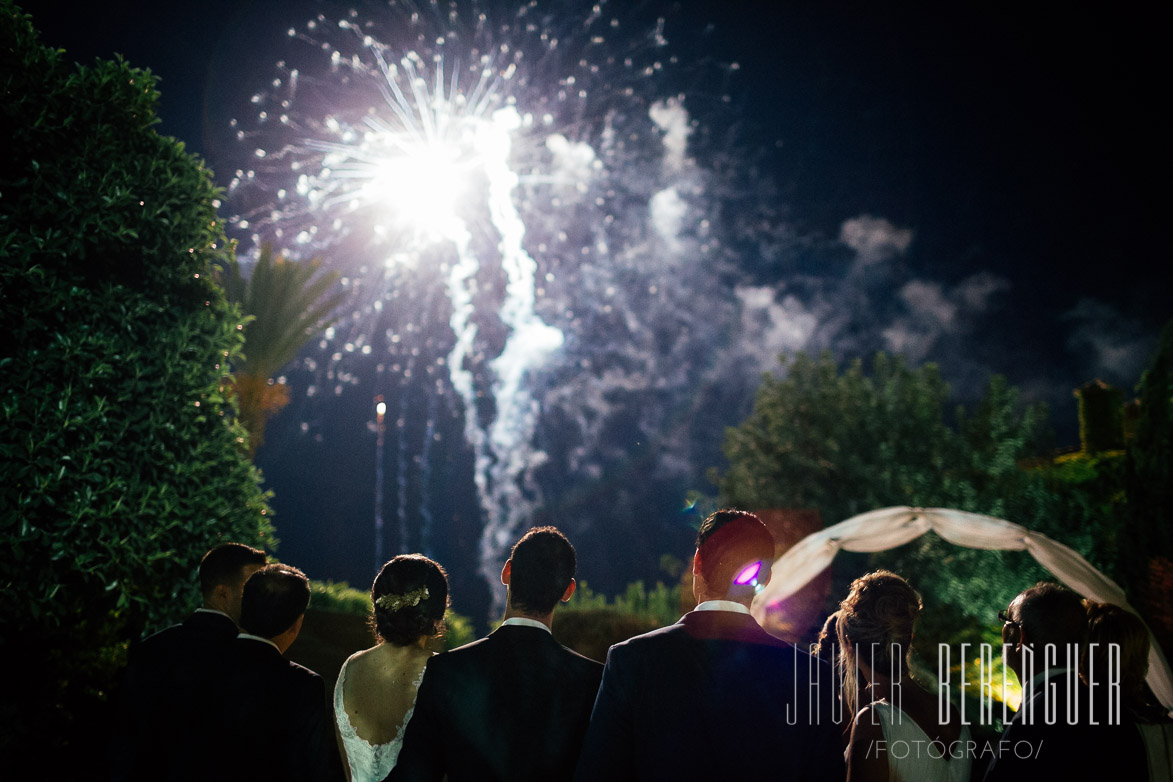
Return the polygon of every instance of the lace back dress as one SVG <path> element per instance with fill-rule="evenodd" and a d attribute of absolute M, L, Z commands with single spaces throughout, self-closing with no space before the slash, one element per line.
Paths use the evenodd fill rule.
<path fill-rule="evenodd" d="M 385 778 L 396 763 L 401 748 L 406 727 L 414 711 L 414 701 L 405 713 L 394 738 L 386 744 L 371 744 L 359 736 L 351 723 L 343 702 L 343 695 L 347 668 L 354 655 L 343 664 L 339 673 L 334 692 L 334 708 L 336 720 L 350 766 L 352 782 L 379 782 Z M 424 673 L 423 668 L 412 684 L 417 693 Z"/>
<path fill-rule="evenodd" d="M 931 739 L 917 723 L 904 712 L 885 701 L 876 701 L 871 706 L 883 730 L 889 766 L 889 781 L 894 782 L 968 782 L 971 774 L 972 759 L 966 748 L 971 736 L 968 727 L 963 724 L 958 740 L 949 746 L 939 741 L 930 743 Z"/>

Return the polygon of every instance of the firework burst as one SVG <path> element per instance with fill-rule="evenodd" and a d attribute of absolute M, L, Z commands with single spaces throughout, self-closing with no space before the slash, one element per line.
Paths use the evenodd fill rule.
<path fill-rule="evenodd" d="M 561 476 L 595 481 L 644 434 L 659 440 L 668 421 L 699 404 L 690 390 L 711 368 L 711 339 L 696 328 L 697 320 L 719 327 L 731 317 L 722 297 L 694 298 L 697 290 L 712 290 L 723 249 L 707 213 L 707 174 L 687 153 L 694 126 L 679 97 L 656 93 L 669 57 L 662 19 L 626 23 L 598 6 L 554 15 L 533 2 L 500 24 L 484 12 L 433 3 L 422 9 L 393 3 L 373 16 L 351 10 L 333 22 L 323 14 L 290 34 L 291 50 L 268 89 L 254 96 L 255 118 L 233 124 L 248 160 L 230 184 L 235 228 L 257 245 L 268 240 L 295 256 L 320 254 L 345 272 L 355 309 L 319 343 L 320 356 L 304 359 L 318 378 L 307 393 L 332 386 L 336 396 L 372 367 L 381 385 L 398 385 L 398 542 L 407 551 L 412 534 L 423 549 L 431 537 L 430 448 L 441 436 L 444 410 L 463 420 L 460 430 L 475 459 L 474 477 L 483 523 L 481 562 L 486 580 L 494 581 L 508 547 Z M 407 505 L 407 471 L 413 462 L 421 472 L 417 515 Z M 407 434 L 421 399 L 425 422 L 419 442 Z M 636 439 L 616 436 L 615 427 L 629 426 Z M 450 389 L 460 400 L 459 410 L 443 400 Z M 409 530 L 408 517 L 421 519 L 420 530 Z"/>

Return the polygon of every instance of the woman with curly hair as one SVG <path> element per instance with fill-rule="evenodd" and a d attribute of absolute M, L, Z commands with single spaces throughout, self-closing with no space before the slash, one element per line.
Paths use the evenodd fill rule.
<path fill-rule="evenodd" d="M 349 777 L 353 782 L 377 781 L 385 778 L 397 760 L 406 726 L 411 716 L 426 664 L 432 653 L 426 648 L 429 641 L 442 633 L 448 601 L 447 575 L 439 564 L 421 554 L 398 555 L 383 566 L 372 586 L 373 615 L 371 622 L 378 643 L 371 648 L 355 653 L 342 666 L 335 686 L 334 707 L 339 742 Z"/>
<path fill-rule="evenodd" d="M 971 736 L 954 709 L 947 724 L 938 723 L 938 699 L 912 678 L 909 662 L 915 623 L 923 605 L 920 595 L 900 576 L 881 569 L 854 580 L 846 599 L 841 602 L 837 628 L 847 713 L 855 714 L 847 751 L 848 782 L 898 781 L 903 782 L 964 782 L 970 778 L 972 761 L 964 747 Z M 870 705 L 856 702 L 861 691 L 871 698 Z"/>

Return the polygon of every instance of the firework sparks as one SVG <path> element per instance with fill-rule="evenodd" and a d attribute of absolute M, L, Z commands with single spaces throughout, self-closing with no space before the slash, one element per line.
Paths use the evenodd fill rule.
<path fill-rule="evenodd" d="M 391 6 L 388 28 L 353 11 L 340 23 L 320 17 L 290 35 L 301 47 L 281 64 L 271 90 L 255 96 L 256 120 L 236 125 L 241 144 L 255 147 L 229 188 L 239 215 L 233 222 L 257 244 L 268 239 L 299 254 L 322 253 L 346 270 L 357 308 L 321 341 L 326 358 L 316 374 L 340 395 L 366 359 L 397 378 L 404 389 L 399 398 L 399 546 L 407 547 L 406 452 L 426 461 L 442 429 L 435 402 L 449 387 L 462 402 L 462 437 L 472 451 L 482 520 L 481 568 L 493 584 L 507 551 L 542 499 L 542 417 L 555 413 L 577 433 L 558 454 L 564 468 L 590 481 L 629 443 L 607 443 L 628 398 L 648 391 L 678 416 L 692 387 L 713 362 L 700 359 L 707 347 L 689 325 L 693 317 L 717 324 L 729 318 L 721 301 L 691 302 L 692 291 L 714 288 L 701 260 L 718 258 L 721 245 L 699 211 L 705 176 L 686 154 L 691 121 L 679 98 L 659 99 L 646 88 L 662 70 L 663 20 L 631 47 L 607 46 L 605 34 L 621 26 L 595 6 L 564 35 L 530 3 L 505 25 L 493 25 L 483 13 L 470 13 L 469 22 L 432 4 L 422 14 Z M 423 385 L 428 402 L 422 443 L 408 446 L 408 385 Z M 662 428 L 662 412 L 634 423 L 636 432 Z M 427 487 L 423 486 L 419 517 L 431 519 Z"/>

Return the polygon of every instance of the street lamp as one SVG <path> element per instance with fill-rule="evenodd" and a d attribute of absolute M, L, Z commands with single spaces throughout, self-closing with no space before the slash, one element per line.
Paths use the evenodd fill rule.
<path fill-rule="evenodd" d="M 375 560 L 375 574 L 377 575 L 384 562 L 383 556 L 383 520 L 382 516 L 383 500 L 383 459 L 385 428 L 385 415 L 387 406 L 382 395 L 377 395 L 374 399 L 376 410 L 376 426 L 377 430 L 376 461 L 375 512 L 374 530 L 375 538 L 374 554 Z"/>

